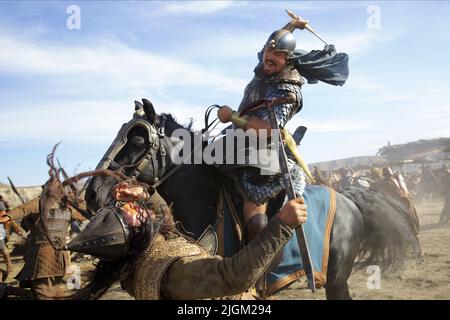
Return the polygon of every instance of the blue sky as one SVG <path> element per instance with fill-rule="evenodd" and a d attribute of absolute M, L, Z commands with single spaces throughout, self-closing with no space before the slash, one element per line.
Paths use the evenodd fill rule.
<path fill-rule="evenodd" d="M 204 108 L 212 104 L 227 104 L 236 108 L 240 101 L 246 83 L 251 79 L 257 53 L 271 32 L 283 26 L 289 20 L 283 9 L 288 8 L 311 21 L 311 25 L 330 43 L 350 55 L 350 78 L 342 88 L 322 84 L 303 86 L 304 108 L 290 123 L 289 128 L 306 125 L 309 129 L 302 145 L 304 156 L 309 163 L 361 155 L 372 155 L 389 140 L 394 144 L 420 139 L 450 136 L 450 65 L 448 57 L 450 51 L 449 22 L 450 2 L 364 1 L 134 1 L 127 2 L 48 1 L 1 1 L 0 10 L 0 181 L 5 182 L 8 175 L 19 185 L 40 185 L 48 178 L 45 158 L 55 143 L 62 141 L 57 157 L 70 173 L 94 168 L 123 123 L 129 120 L 133 111 L 133 100 L 145 97 L 153 101 L 158 112 L 172 112 L 181 123 L 193 116 L 196 128 L 201 128 Z M 322 49 L 322 43 L 305 31 L 296 30 L 298 49 Z M 78 5 L 81 11 L 81 30 L 70 30 L 66 27 L 67 9 L 71 5 Z M 380 15 L 380 28 L 369 28 L 366 23 L 372 14 L 367 12 L 370 5 L 378 6 Z"/>

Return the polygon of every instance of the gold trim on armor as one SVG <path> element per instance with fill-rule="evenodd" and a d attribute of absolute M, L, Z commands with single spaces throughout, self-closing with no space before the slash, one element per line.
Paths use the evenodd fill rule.
<path fill-rule="evenodd" d="M 158 300 L 162 297 L 160 291 L 162 278 L 169 267 L 176 261 L 181 258 L 191 256 L 207 256 L 207 252 L 198 245 L 187 240 L 181 236 L 175 239 L 167 240 L 161 234 L 157 234 L 152 244 L 143 254 L 136 264 L 134 273 L 132 279 L 128 279 L 126 286 L 127 291 L 138 300 Z"/>

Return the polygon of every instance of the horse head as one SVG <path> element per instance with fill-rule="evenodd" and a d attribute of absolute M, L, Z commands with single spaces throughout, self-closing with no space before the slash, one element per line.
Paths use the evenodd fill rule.
<path fill-rule="evenodd" d="M 169 156 L 174 145 L 169 136 L 172 129 L 166 131 L 166 118 L 174 119 L 169 115 L 164 114 L 158 115 L 150 101 L 142 98 L 143 104 L 135 100 L 135 111 L 132 119 L 128 122 L 123 124 L 116 137 L 95 169 L 109 169 L 114 171 L 118 171 L 130 177 L 151 185 L 160 179 L 173 164 Z M 105 176 L 97 176 L 92 178 L 87 187 L 86 192 L 85 199 L 89 208 L 95 211 L 113 201 L 112 197 L 109 191 L 117 182 L 116 178 Z"/>

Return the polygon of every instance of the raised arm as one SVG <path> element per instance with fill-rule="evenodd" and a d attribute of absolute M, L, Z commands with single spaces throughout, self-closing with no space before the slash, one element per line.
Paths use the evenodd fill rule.
<path fill-rule="evenodd" d="M 13 209 L 8 212 L 7 215 L 11 217 L 12 220 L 18 220 L 23 218 L 31 214 L 38 214 L 39 212 L 39 199 L 38 197 L 29 201 L 24 204 Z"/>

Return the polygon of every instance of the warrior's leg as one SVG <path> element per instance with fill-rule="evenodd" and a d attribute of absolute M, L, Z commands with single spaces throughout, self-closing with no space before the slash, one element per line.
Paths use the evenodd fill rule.
<path fill-rule="evenodd" d="M 266 214 L 267 204 L 257 205 L 251 202 L 244 202 L 243 209 L 244 220 L 245 220 L 247 231 L 247 241 L 249 242 L 255 238 L 262 229 L 266 226 L 268 222 L 268 218 Z M 258 294 L 263 298 L 265 298 L 266 287 L 265 280 L 265 274 L 255 283 L 255 288 Z"/>
<path fill-rule="evenodd" d="M 4 242 L 3 240 L 0 240 L 0 251 L 5 261 L 7 269 L 7 272 L 10 273 L 12 272 L 12 263 L 10 255 L 5 243 Z"/>
<path fill-rule="evenodd" d="M 247 227 L 247 231 L 248 241 L 250 241 L 255 238 L 258 233 L 267 225 L 268 219 L 266 214 L 267 204 L 257 205 L 251 202 L 244 202 L 243 208 L 243 212 L 245 223 Z"/>
<path fill-rule="evenodd" d="M 450 194 L 446 196 L 444 207 L 442 210 L 439 221 L 439 225 L 444 225 L 448 223 L 450 214 Z"/>

